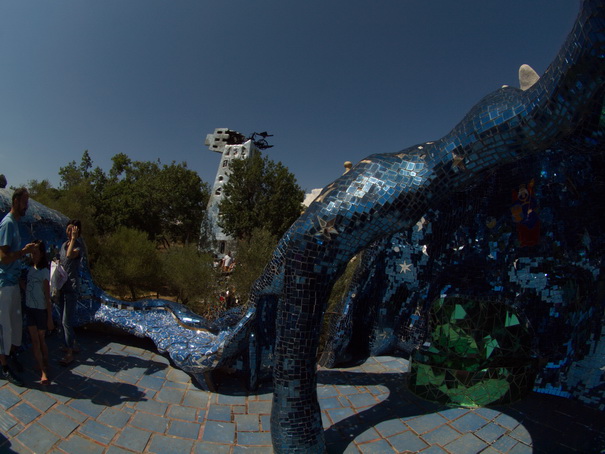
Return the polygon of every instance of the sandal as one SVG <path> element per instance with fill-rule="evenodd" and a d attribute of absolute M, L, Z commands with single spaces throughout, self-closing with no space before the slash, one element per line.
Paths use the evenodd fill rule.
<path fill-rule="evenodd" d="M 72 363 L 74 359 L 72 355 L 67 355 L 63 357 L 59 362 L 60 365 L 65 367 Z"/>
<path fill-rule="evenodd" d="M 46 386 L 51 384 L 51 380 L 47 378 L 48 379 L 42 380 L 40 381 L 41 385 L 45 385 Z"/>

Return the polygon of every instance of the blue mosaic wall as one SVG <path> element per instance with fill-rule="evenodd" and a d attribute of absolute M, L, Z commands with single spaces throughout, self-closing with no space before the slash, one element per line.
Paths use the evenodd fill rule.
<path fill-rule="evenodd" d="M 408 355 L 428 338 L 427 315 L 436 298 L 456 295 L 499 300 L 523 312 L 528 318 L 533 334 L 533 352 L 541 367 L 535 386 L 535 391 L 575 398 L 605 410 L 605 390 L 595 385 L 602 382 L 602 368 L 605 364 L 602 325 L 603 314 L 602 259 L 604 252 L 603 222 L 594 214 L 605 208 L 605 162 L 602 154 L 594 154 L 580 142 L 569 141 L 562 150 L 549 149 L 545 153 L 502 168 L 467 190 L 456 194 L 449 202 L 447 210 L 429 210 L 411 231 L 399 233 L 375 243 L 363 256 L 363 262 L 349 293 L 336 312 L 340 314 L 332 323 L 329 345 L 324 349 L 323 364 L 330 367 L 356 362 L 369 355 L 390 354 Z M 513 215 L 519 205 L 518 193 L 532 184 L 532 190 L 525 207 L 533 206 L 535 219 L 527 216 L 519 223 Z"/>
<path fill-rule="evenodd" d="M 605 231 L 599 215 L 603 212 L 604 177 L 605 7 L 602 1 L 585 0 L 576 24 L 555 60 L 536 84 L 525 91 L 508 86 L 483 98 L 448 135 L 437 141 L 415 145 L 397 153 L 371 155 L 327 187 L 283 237 L 263 275 L 255 283 L 247 313 L 232 312 L 212 324 L 169 300 L 147 300 L 129 304 L 112 298 L 94 285 L 85 263 L 82 270 L 84 282 L 77 313 L 81 324 L 99 321 L 151 340 L 205 388 L 212 371 L 227 366 L 244 372 L 251 387 L 270 374 L 274 379 L 272 434 L 275 452 L 323 452 L 325 448 L 316 391 L 316 370 L 322 321 L 332 286 L 352 258 L 358 255 L 361 265 L 330 326 L 327 345 L 322 348 L 322 361 L 327 367 L 357 361 L 373 354 L 408 354 L 431 337 L 427 316 L 435 299 L 457 295 L 500 301 L 526 317 L 533 335 L 532 353 L 540 364 L 534 390 L 574 398 L 601 409 L 605 407 L 602 261 Z M 57 244 L 63 241 L 66 218 L 35 205 L 22 224 L 24 242 L 35 236 Z M 0 190 L 4 213 L 9 207 L 10 191 Z"/>

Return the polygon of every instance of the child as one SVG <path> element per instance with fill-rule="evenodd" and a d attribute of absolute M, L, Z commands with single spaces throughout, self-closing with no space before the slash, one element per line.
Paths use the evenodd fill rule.
<path fill-rule="evenodd" d="M 50 273 L 46 250 L 44 242 L 37 240 L 33 242 L 36 246 L 32 253 L 32 258 L 33 266 L 29 268 L 27 275 L 26 292 L 26 315 L 27 323 L 32 343 L 32 347 L 35 358 L 41 371 L 41 384 L 46 385 L 51 384 L 48 375 L 48 351 L 45 339 L 46 330 L 53 330 L 52 310 L 49 285 Z"/>

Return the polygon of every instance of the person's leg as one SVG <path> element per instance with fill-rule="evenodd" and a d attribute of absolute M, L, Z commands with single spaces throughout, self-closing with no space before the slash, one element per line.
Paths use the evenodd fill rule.
<path fill-rule="evenodd" d="M 65 293 L 64 291 L 60 291 L 58 298 L 58 305 L 61 318 L 61 326 L 63 333 L 63 346 L 66 347 L 66 335 L 64 325 L 64 320 L 66 316 L 65 311 Z"/>
<path fill-rule="evenodd" d="M 46 333 L 49 326 L 49 314 L 48 310 L 42 310 L 37 326 L 40 339 L 40 344 L 43 362 L 43 367 L 46 372 L 48 371 L 49 363 L 49 359 L 48 350 L 46 342 Z"/>
<path fill-rule="evenodd" d="M 42 371 L 44 367 L 42 353 L 40 345 L 40 340 L 37 327 L 34 325 L 29 325 L 28 328 L 30 334 L 32 345 L 32 351 L 37 364 L 39 369 Z"/>
<path fill-rule="evenodd" d="M 48 347 L 45 340 L 46 336 L 46 330 L 38 330 L 38 333 L 41 341 L 40 344 L 42 355 L 44 369 L 48 369 L 49 365 L 49 360 Z"/>
<path fill-rule="evenodd" d="M 8 287 L 0 287 L 0 358 L 1 376 L 6 380 L 18 386 L 23 385 L 20 379 L 12 372 L 8 366 L 8 357 L 10 353 L 13 336 L 12 337 L 11 315 L 10 306 L 15 294 L 19 297 L 20 294 L 18 286 L 12 286 Z"/>
<path fill-rule="evenodd" d="M 39 344 L 42 362 L 41 365 L 41 384 L 49 384 L 48 371 L 48 351 L 45 339 L 46 330 L 42 330 L 38 329 L 37 333 L 39 340 Z"/>
<path fill-rule="evenodd" d="M 17 285 L 13 288 L 17 291 L 11 292 L 11 296 L 9 310 L 11 329 L 11 353 L 15 353 L 22 343 L 22 328 L 23 322 L 21 306 L 21 294 Z"/>
<path fill-rule="evenodd" d="M 63 365 L 67 365 L 73 361 L 73 349 L 75 340 L 75 336 L 73 326 L 73 318 L 77 299 L 77 295 L 75 293 L 67 292 L 62 293 L 63 307 L 62 323 L 64 332 L 64 337 L 66 349 L 66 353 L 60 362 Z"/>
<path fill-rule="evenodd" d="M 4 368 L 8 367 L 7 356 L 10 352 L 11 342 L 10 321 L 8 307 L 8 290 L 4 287 L 0 287 L 0 364 L 4 370 Z"/>

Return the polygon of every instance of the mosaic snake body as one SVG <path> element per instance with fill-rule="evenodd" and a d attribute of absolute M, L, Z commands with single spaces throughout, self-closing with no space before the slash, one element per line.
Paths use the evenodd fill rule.
<path fill-rule="evenodd" d="M 293 225 L 280 241 L 272 260 L 254 286 L 251 298 L 252 303 L 259 304 L 271 294 L 278 300 L 273 378 L 274 384 L 271 430 L 275 453 L 325 452 L 322 424 L 316 390 L 316 361 L 321 323 L 331 288 L 352 257 L 381 237 L 411 228 L 428 208 L 447 204 L 449 194 L 479 181 L 488 172 L 532 153 L 538 153 L 575 134 L 581 125 L 586 140 L 602 142 L 602 133 L 598 126 L 605 86 L 605 7 L 602 1 L 585 0 L 573 29 L 554 61 L 539 80 L 526 91 L 506 86 L 483 98 L 449 134 L 439 140 L 410 147 L 398 153 L 372 155 L 358 163 L 347 173 L 326 187 L 308 209 Z"/>

